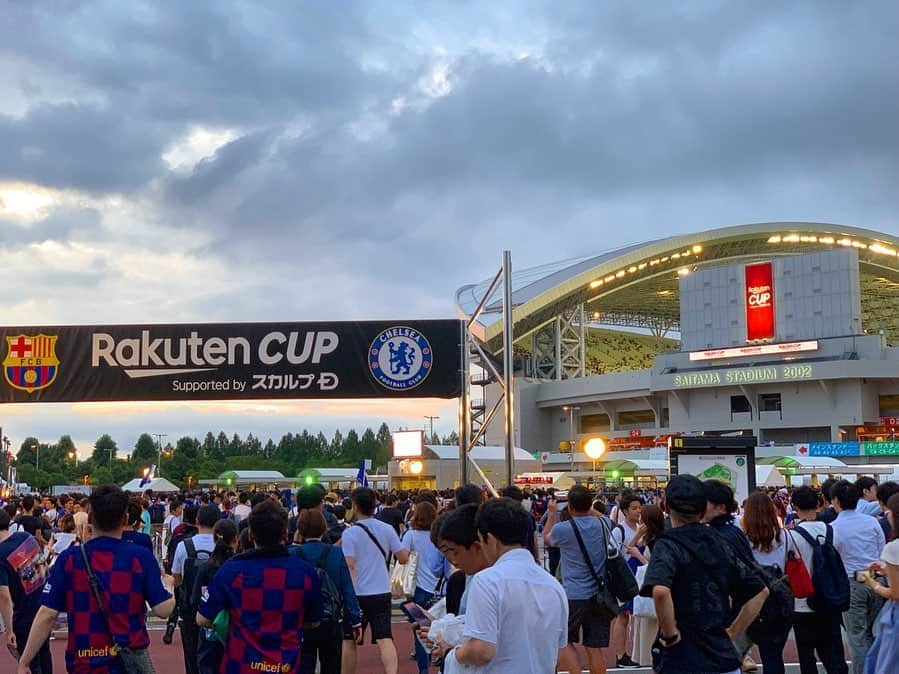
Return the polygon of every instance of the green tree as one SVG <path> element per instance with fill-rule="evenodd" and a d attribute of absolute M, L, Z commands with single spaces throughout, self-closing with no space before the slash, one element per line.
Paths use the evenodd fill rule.
<path fill-rule="evenodd" d="M 373 466 L 387 466 L 392 455 L 392 449 L 393 443 L 391 431 L 386 423 L 382 423 L 379 428 L 376 437 L 378 447 L 376 455 L 372 457 L 373 461 Z"/>
<path fill-rule="evenodd" d="M 350 429 L 347 434 L 342 446 L 342 450 L 339 456 L 340 461 L 352 464 L 356 464 L 362 459 L 367 457 L 362 456 L 362 446 L 358 434 L 355 429 Z"/>
<path fill-rule="evenodd" d="M 96 466 L 109 466 L 116 457 L 118 449 L 117 444 L 109 434 L 104 434 L 99 437 L 95 443 L 91 458 Z"/>
<path fill-rule="evenodd" d="M 141 468 L 157 463 L 158 457 L 158 451 L 157 446 L 153 438 L 148 433 L 142 433 L 139 437 L 130 457 L 133 464 Z"/>
<path fill-rule="evenodd" d="M 203 442 L 202 450 L 205 457 L 211 457 L 215 452 L 215 437 L 211 432 L 207 432 Z"/>
<path fill-rule="evenodd" d="M 17 465 L 21 466 L 27 464 L 34 466 L 36 463 L 38 449 L 46 453 L 46 445 L 42 445 L 38 439 L 32 436 L 28 436 L 22 443 L 16 457 Z"/>

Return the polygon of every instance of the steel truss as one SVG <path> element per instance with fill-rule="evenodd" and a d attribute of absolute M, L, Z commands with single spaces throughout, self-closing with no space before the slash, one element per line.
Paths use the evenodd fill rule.
<path fill-rule="evenodd" d="M 502 405 L 504 410 L 505 464 L 505 483 L 511 486 L 514 482 L 514 378 L 513 374 L 514 352 L 511 252 L 504 250 L 502 265 L 483 295 L 476 308 L 463 327 L 462 352 L 462 394 L 460 398 L 459 416 L 460 480 L 463 485 L 470 481 L 470 466 L 475 469 L 493 494 L 497 495 L 496 489 L 470 456 L 470 449 L 485 439 L 486 430 Z M 503 355 L 500 368 L 484 344 L 471 330 L 500 284 L 502 282 L 503 342 Z M 499 383 L 501 392 L 495 403 L 487 411 L 486 386 L 493 381 Z M 472 399 L 472 386 L 482 386 L 482 399 Z M 482 373 L 473 378 L 471 369 L 473 365 L 481 369 Z"/>

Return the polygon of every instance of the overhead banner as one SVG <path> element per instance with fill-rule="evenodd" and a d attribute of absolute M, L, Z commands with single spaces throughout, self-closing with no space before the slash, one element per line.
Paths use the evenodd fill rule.
<path fill-rule="evenodd" d="M 457 320 L 408 321 L 77 326 L 0 327 L 0 347 L 4 356 L 0 402 L 47 402 L 333 398 L 454 397 L 460 395 L 462 324 Z"/>
<path fill-rule="evenodd" d="M 772 262 L 756 263 L 745 266 L 746 312 L 747 340 L 769 340 L 775 338 L 775 318 Z"/>

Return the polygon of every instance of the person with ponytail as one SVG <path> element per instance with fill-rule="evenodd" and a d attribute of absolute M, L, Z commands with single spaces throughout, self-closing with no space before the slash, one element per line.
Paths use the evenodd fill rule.
<path fill-rule="evenodd" d="M 192 589 L 191 604 L 195 611 L 207 593 L 208 586 L 218 569 L 236 553 L 238 545 L 238 527 L 233 519 L 222 519 L 215 524 L 213 530 L 215 545 L 210 557 L 199 567 L 195 583 Z M 215 674 L 219 672 L 224 653 L 224 645 L 212 629 L 204 628 L 200 630 L 198 645 L 197 660 L 200 674 Z"/>

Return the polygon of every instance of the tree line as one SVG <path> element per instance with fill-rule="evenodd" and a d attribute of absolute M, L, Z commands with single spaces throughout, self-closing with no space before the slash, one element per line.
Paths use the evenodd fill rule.
<path fill-rule="evenodd" d="M 374 471 L 385 472 L 391 453 L 391 431 L 385 422 L 376 431 L 367 427 L 360 435 L 354 428 L 343 434 L 339 429 L 329 438 L 320 432 L 314 434 L 307 430 L 283 435 L 277 443 L 269 437 L 265 442 L 251 433 L 242 438 L 237 432 L 230 437 L 222 430 L 216 435 L 210 431 L 202 438 L 183 436 L 173 443 L 161 445 L 148 433 L 142 433 L 125 457 L 120 456 L 123 451 L 109 434 L 103 434 L 95 441 L 91 456 L 85 459 L 78 457 L 74 442 L 69 435 L 64 435 L 55 443 L 45 443 L 34 437 L 26 437 L 15 456 L 18 481 L 43 490 L 53 485 L 123 483 L 141 475 L 147 467 L 158 464 L 162 476 L 180 486 L 196 485 L 198 480 L 216 477 L 226 470 L 276 470 L 289 477 L 311 467 L 356 467 L 365 459 L 371 459 Z M 431 444 L 458 445 L 458 434 L 454 431 L 449 436 L 425 438 Z M 1 475 L 7 475 L 4 464 Z"/>

